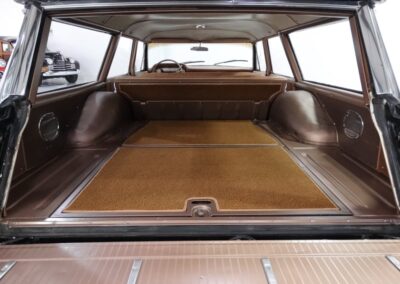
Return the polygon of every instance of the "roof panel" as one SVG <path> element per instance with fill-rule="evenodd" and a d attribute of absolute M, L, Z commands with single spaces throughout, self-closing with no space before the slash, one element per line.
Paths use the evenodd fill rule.
<path fill-rule="evenodd" d="M 102 6 L 99 4 L 110 5 L 126 4 L 135 5 L 158 5 L 156 6 L 171 5 L 233 5 L 237 6 L 244 5 L 258 5 L 281 6 L 300 6 L 304 5 L 308 7 L 314 7 L 316 8 L 324 6 L 351 6 L 356 7 L 360 6 L 360 3 L 365 3 L 380 2 L 383 0 L 305 0 L 209 0 L 205 1 L 193 0 L 175 0 L 171 1 L 151 0 L 141 0 L 137 1 L 127 0 L 14 0 L 21 3 L 32 2 L 39 2 L 47 6 L 61 6 L 69 5 L 74 6 L 79 5 L 81 6 L 97 4 L 98 6 Z"/>

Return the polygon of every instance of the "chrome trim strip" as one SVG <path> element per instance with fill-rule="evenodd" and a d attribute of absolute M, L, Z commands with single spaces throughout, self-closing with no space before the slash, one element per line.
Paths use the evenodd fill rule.
<path fill-rule="evenodd" d="M 367 55 L 368 61 L 369 61 L 372 78 L 374 84 L 376 95 L 387 94 L 391 94 L 400 99 L 400 93 L 389 57 L 386 50 L 385 46 L 379 27 L 378 22 L 373 9 L 365 5 L 359 12 L 359 21 Z"/>
<path fill-rule="evenodd" d="M 64 76 L 74 75 L 78 75 L 80 74 L 80 70 L 75 70 L 73 71 L 49 71 L 42 74 L 42 75 L 44 78 L 48 78 Z"/>
<path fill-rule="evenodd" d="M 400 260 L 396 257 L 391 255 L 387 255 L 389 256 L 386 256 L 386 258 L 393 266 L 399 270 L 400 273 Z"/>
<path fill-rule="evenodd" d="M 133 261 L 132 268 L 128 279 L 127 284 L 135 284 L 137 281 L 140 271 L 143 262 L 141 259 L 137 259 Z"/>
<path fill-rule="evenodd" d="M 267 258 L 263 258 L 262 261 L 263 268 L 265 273 L 265 275 L 269 284 L 276 284 L 278 283 L 274 273 L 272 269 L 272 265 L 269 259 Z"/>
<path fill-rule="evenodd" d="M 0 269 L 0 280 L 2 280 L 9 271 L 15 266 L 16 262 L 17 261 L 8 261 L 10 262 L 6 262 Z"/>
<path fill-rule="evenodd" d="M 144 7 L 148 8 L 155 7 L 177 7 L 182 6 L 191 7 L 202 6 L 219 7 L 217 6 L 226 7 L 230 6 L 233 7 L 252 7 L 275 8 L 292 8 L 315 9 L 342 10 L 355 11 L 361 6 L 359 5 L 355 5 L 339 3 L 334 1 L 331 1 L 327 3 L 315 2 L 313 3 L 308 1 L 293 3 L 295 2 L 287 0 L 265 1 L 259 1 L 255 0 L 251 1 L 236 0 L 204 1 L 143 1 L 121 2 L 106 1 L 98 3 L 99 2 L 73 3 L 74 2 L 66 3 L 43 3 L 42 6 L 46 11 L 56 11 L 78 9 L 90 9 L 125 8 Z"/>
<path fill-rule="evenodd" d="M 69 227 L 74 226 L 91 228 L 102 227 L 106 226 L 110 228 L 120 228 L 150 226 L 161 226 L 165 225 L 174 226 L 199 226 L 197 225 L 221 226 L 225 225 L 230 226 L 268 226 L 272 227 L 285 226 L 312 226 L 316 227 L 321 226 L 341 226 L 345 225 L 358 226 L 377 226 L 381 224 L 388 227 L 395 226 L 400 226 L 400 221 L 392 217 L 384 218 L 380 218 L 372 217 L 367 219 L 350 216 L 312 216 L 308 217 L 296 216 L 287 216 L 279 218 L 276 216 L 261 216 L 261 218 L 256 218 L 252 216 L 242 216 L 231 219 L 224 217 L 215 217 L 211 219 L 202 220 L 184 217 L 180 219 L 168 217 L 149 218 L 141 216 L 133 218 L 129 217 L 117 219 L 115 218 L 102 218 L 90 217 L 82 218 L 50 217 L 42 220 L 26 219 L 21 218 L 4 221 L 0 221 L 0 230 L 2 225 L 7 226 L 8 231 L 16 229 L 21 231 L 25 228 L 46 228 L 51 229 L 55 227 Z M 327 217 L 330 220 L 326 221 Z"/>
<path fill-rule="evenodd" d="M 2 81 L 0 84 L 0 102 L 4 101 L 7 98 L 12 95 L 25 96 L 27 92 L 28 85 L 31 80 L 33 67 L 34 55 L 39 37 L 40 29 L 42 18 L 42 11 L 34 5 L 29 6 L 24 19 L 20 32 L 16 46 L 10 59 L 9 64 L 3 76 Z"/>

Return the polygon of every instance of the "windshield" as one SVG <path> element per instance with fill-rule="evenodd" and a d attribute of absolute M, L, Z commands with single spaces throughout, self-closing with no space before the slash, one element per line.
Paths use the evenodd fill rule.
<path fill-rule="evenodd" d="M 206 66 L 235 67 L 252 69 L 252 65 L 253 51 L 251 43 L 169 43 L 150 43 L 148 46 L 148 61 L 150 67 L 163 60 L 170 59 L 187 65 Z"/>

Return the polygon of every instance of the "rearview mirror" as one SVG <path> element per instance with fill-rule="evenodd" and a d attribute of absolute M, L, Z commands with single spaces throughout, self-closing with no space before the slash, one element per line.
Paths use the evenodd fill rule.
<path fill-rule="evenodd" d="M 202 44 L 200 42 L 199 46 L 194 46 L 190 49 L 193 51 L 208 51 L 208 47 L 204 47 L 200 45 Z"/>

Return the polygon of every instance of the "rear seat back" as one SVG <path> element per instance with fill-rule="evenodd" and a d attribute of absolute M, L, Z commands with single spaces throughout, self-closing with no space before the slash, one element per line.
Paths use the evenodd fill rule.
<path fill-rule="evenodd" d="M 132 101 L 134 116 L 135 120 L 243 120 L 264 119 L 267 115 L 267 101 L 253 102 L 255 101 L 147 101 L 149 102 Z"/>
<path fill-rule="evenodd" d="M 118 92 L 128 98 L 131 102 L 134 114 L 135 120 L 235 120 L 252 119 L 264 120 L 267 116 L 268 106 L 272 98 L 281 92 L 281 83 L 214 83 L 177 83 L 158 83 L 154 84 L 142 83 L 117 83 L 117 88 Z"/>

